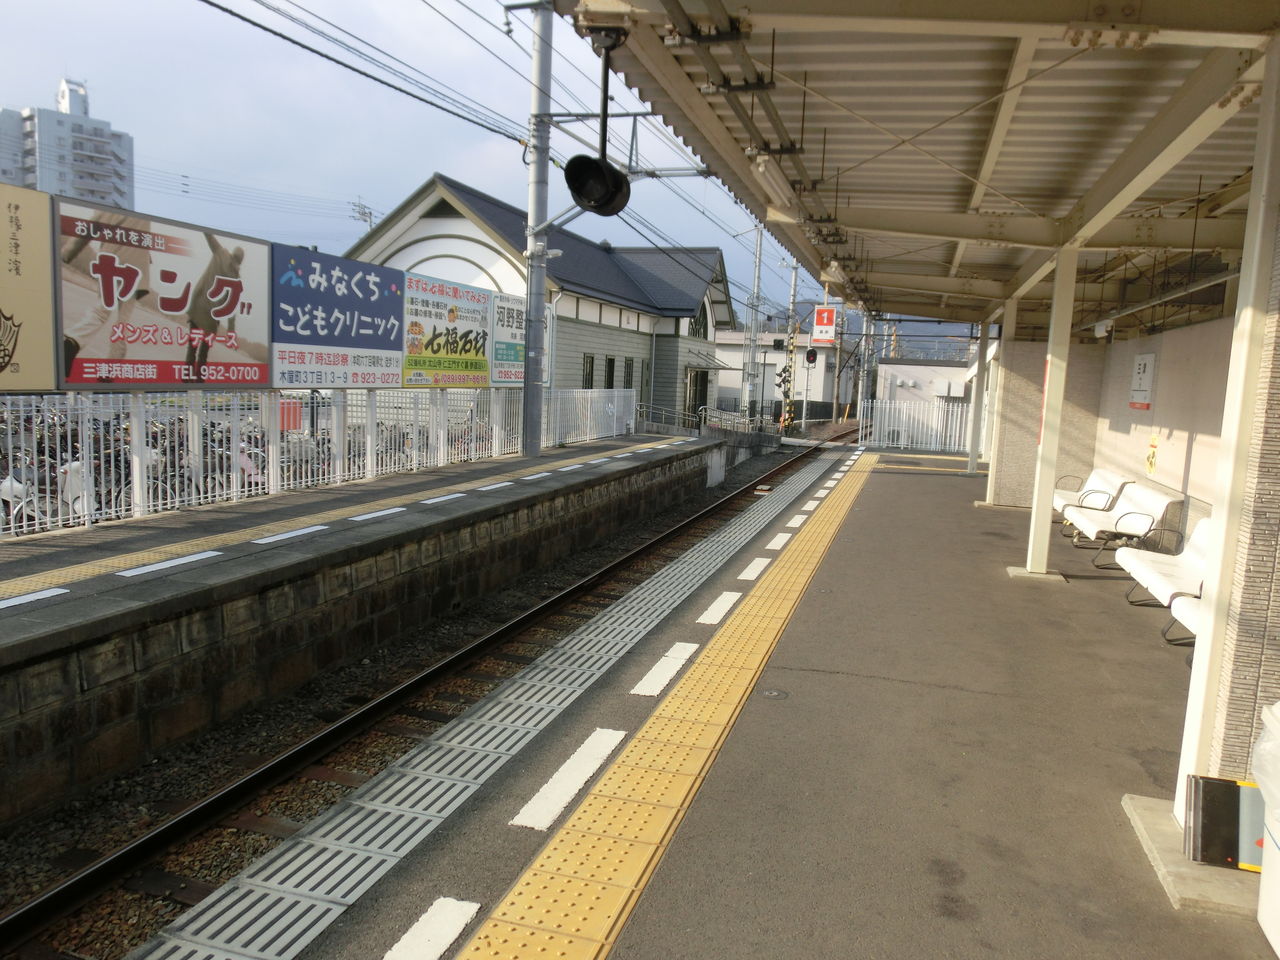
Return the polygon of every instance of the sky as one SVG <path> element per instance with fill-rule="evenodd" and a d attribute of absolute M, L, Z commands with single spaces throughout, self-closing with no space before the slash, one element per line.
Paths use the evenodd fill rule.
<path fill-rule="evenodd" d="M 368 228 L 355 215 L 355 203 L 384 216 L 438 171 L 525 210 L 528 174 L 520 145 L 327 61 L 199 0 L 48 0 L 6 4 L 0 52 L 0 107 L 53 107 L 62 77 L 87 83 L 90 115 L 134 136 L 136 208 L 144 213 L 341 254 Z M 221 5 L 432 100 L 453 97 L 467 114 L 482 110 L 488 124 L 523 136 L 530 111 L 530 14 L 513 11 L 509 37 L 500 0 L 219 0 Z M 591 240 L 634 246 L 652 243 L 722 248 L 737 312 L 743 320 L 752 283 L 755 221 L 717 181 L 694 177 L 636 182 L 626 215 L 642 218 L 641 234 L 618 217 L 580 216 L 567 227 Z M 556 17 L 553 36 L 554 111 L 595 112 L 599 103 L 600 61 L 564 18 Z M 692 168 L 697 162 L 655 118 L 641 122 L 638 144 L 646 166 Z M 761 283 L 766 312 L 786 305 L 790 277 L 786 253 L 765 233 Z M 405 75 L 399 78 L 281 16 L 282 12 L 314 25 Z M 612 158 L 624 161 L 632 122 L 619 118 L 610 123 Z M 549 207 L 553 215 L 572 205 L 560 171 L 551 169 Z M 616 75 L 609 86 L 618 111 L 645 109 Z M 594 150 L 553 129 L 552 151 L 561 158 Z M 594 120 L 571 126 L 592 145 L 599 139 Z M 822 297 L 818 285 L 802 271 L 800 297 Z"/>

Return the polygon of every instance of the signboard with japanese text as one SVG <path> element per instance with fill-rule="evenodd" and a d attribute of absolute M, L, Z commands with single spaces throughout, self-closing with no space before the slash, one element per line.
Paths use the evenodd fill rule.
<path fill-rule="evenodd" d="M 269 387 L 270 251 L 266 243 L 115 209 L 59 201 L 57 207 L 58 263 L 60 271 L 63 384 L 68 387 L 194 387 Z"/>
<path fill-rule="evenodd" d="M 1135 355 L 1129 406 L 1133 409 L 1150 409 L 1155 368 L 1156 355 L 1152 353 Z"/>
<path fill-rule="evenodd" d="M 494 292 L 410 273 L 405 273 L 405 322 L 403 387 L 488 387 L 490 383 L 490 329 Z"/>
<path fill-rule="evenodd" d="M 404 272 L 320 253 L 303 248 L 272 245 L 272 386 L 287 388 L 367 388 L 400 386 L 404 332 Z"/>
<path fill-rule="evenodd" d="M 495 292 L 493 299 L 492 353 L 490 370 L 492 386 L 522 386 L 524 381 L 526 304 L 526 297 Z"/>
<path fill-rule="evenodd" d="M 57 388 L 52 262 L 52 206 L 49 194 L 0 183 L 0 241 L 3 245 L 0 261 L 0 392 L 28 392 L 53 390 Z"/>
<path fill-rule="evenodd" d="M 810 340 L 810 344 L 833 344 L 835 340 L 835 319 L 836 309 L 832 307 L 820 307 L 815 308 L 814 318 Z"/>

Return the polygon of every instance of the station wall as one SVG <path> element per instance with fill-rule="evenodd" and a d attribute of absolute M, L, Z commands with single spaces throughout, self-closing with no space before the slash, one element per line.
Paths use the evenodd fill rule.
<path fill-rule="evenodd" d="M 1099 403 L 1095 465 L 1188 495 L 1192 501 L 1192 515 L 1206 512 L 1214 497 L 1224 398 L 1232 338 L 1232 318 L 1175 329 L 1165 333 L 1113 343 L 1107 349 L 1103 388 Z M 1136 356 L 1154 354 L 1155 372 L 1149 409 L 1135 409 L 1129 405 Z"/>
<path fill-rule="evenodd" d="M 1033 493 L 1042 404 L 1044 371 L 1047 346 L 1045 342 L 1016 342 L 1002 346 L 998 408 L 1002 423 L 998 432 L 992 500 L 998 505 L 1030 507 Z M 1069 352 L 1062 434 L 1057 474 L 1085 476 L 1093 466 L 1099 415 L 1099 403 L 1105 367 L 1105 346 L 1097 344 L 1073 344 Z"/>

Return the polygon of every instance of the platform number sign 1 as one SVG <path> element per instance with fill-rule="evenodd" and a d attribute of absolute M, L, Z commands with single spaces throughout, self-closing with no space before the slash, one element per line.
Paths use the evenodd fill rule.
<path fill-rule="evenodd" d="M 1133 409 L 1150 410 L 1155 366 L 1156 354 L 1147 353 L 1135 356 L 1129 406 Z"/>

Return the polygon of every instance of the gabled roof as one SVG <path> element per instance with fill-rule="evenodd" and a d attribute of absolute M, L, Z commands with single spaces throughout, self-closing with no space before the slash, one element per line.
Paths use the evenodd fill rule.
<path fill-rule="evenodd" d="M 547 272 L 552 281 L 568 292 L 594 297 L 620 306 L 663 316 L 683 317 L 696 315 L 713 280 L 724 281 L 723 254 L 716 248 L 614 248 L 606 243 L 596 243 L 563 228 L 553 227 L 548 230 L 547 247 L 562 251 L 562 255 L 548 261 Z M 389 231 L 438 186 L 468 213 L 499 236 L 517 256 L 525 250 L 526 212 L 444 175 L 437 173 L 351 249 L 353 256 L 375 236 Z"/>
<path fill-rule="evenodd" d="M 646 293 L 659 308 L 672 308 L 693 302 L 700 303 L 710 285 L 718 279 L 723 283 L 724 271 L 721 251 L 717 248 L 686 248 L 678 250 L 667 248 L 645 247 L 615 247 L 612 252 L 621 267 Z"/>

